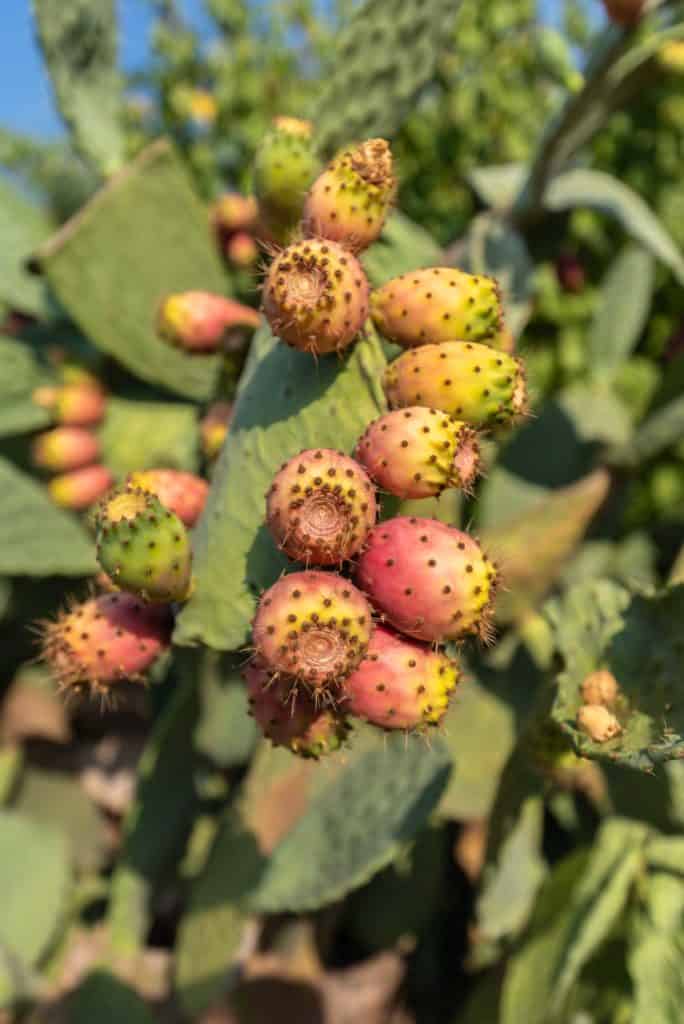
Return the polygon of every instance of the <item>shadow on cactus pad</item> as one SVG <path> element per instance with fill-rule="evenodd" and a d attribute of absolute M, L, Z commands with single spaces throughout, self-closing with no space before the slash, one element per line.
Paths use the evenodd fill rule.
<path fill-rule="evenodd" d="M 588 758 L 617 764 L 651 773 L 658 764 L 684 757 L 684 702 L 681 697 L 680 687 L 684 662 L 684 638 L 681 627 L 684 610 L 684 586 L 680 585 L 660 594 L 634 594 L 616 583 L 600 580 L 574 587 L 562 598 L 549 602 L 545 611 L 555 633 L 556 647 L 564 662 L 564 669 L 558 676 L 558 688 L 552 714 L 571 740 L 577 753 Z M 619 686 L 617 697 L 609 709 L 619 723 L 620 734 L 600 743 L 579 728 L 577 715 L 583 705 L 582 685 L 590 674 L 602 669 L 611 672 Z"/>

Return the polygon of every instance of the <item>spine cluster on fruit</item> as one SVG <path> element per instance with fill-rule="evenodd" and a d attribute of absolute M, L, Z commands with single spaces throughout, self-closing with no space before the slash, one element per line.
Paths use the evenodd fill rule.
<path fill-rule="evenodd" d="M 474 536 L 432 518 L 400 516 L 377 523 L 381 491 L 402 499 L 434 498 L 450 487 L 471 493 L 480 471 L 480 431 L 508 424 L 528 411 L 525 370 L 505 322 L 499 286 L 494 279 L 441 266 L 409 272 L 371 292 L 357 255 L 379 236 L 396 190 L 390 147 L 384 140 L 374 139 L 343 150 L 311 185 L 305 201 L 299 237 L 274 255 L 263 286 L 263 309 L 274 333 L 285 344 L 318 357 L 340 352 L 358 340 L 368 314 L 384 337 L 407 350 L 387 368 L 383 383 L 390 410 L 368 425 L 353 455 L 322 448 L 295 452 L 274 477 L 266 496 L 266 522 L 276 545 L 298 566 L 262 594 L 253 623 L 254 660 L 247 672 L 250 707 L 266 738 L 297 753 L 316 756 L 336 748 L 346 732 L 340 722 L 357 717 L 382 729 L 421 730 L 441 723 L 462 673 L 443 647 L 473 637 L 486 642 L 492 637 L 494 600 L 499 582 L 499 569 Z M 326 741 L 314 750 L 309 740 L 314 720 Z"/>

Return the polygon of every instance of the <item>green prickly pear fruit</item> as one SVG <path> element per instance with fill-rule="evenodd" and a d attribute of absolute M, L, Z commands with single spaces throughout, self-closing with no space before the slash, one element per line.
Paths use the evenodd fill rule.
<path fill-rule="evenodd" d="M 418 499 L 437 496 L 446 488 L 455 487 L 468 492 L 479 472 L 480 458 L 477 433 L 467 424 L 439 411 L 416 406 L 391 412 L 372 422 L 358 443 L 355 456 L 380 488 L 402 499 Z"/>
<path fill-rule="evenodd" d="M 315 565 L 338 565 L 359 553 L 377 517 L 377 506 L 374 486 L 363 468 L 350 457 L 330 449 L 315 449 L 302 452 L 285 463 L 275 477 L 267 495 L 267 524 L 278 545 L 293 560 Z"/>
<path fill-rule="evenodd" d="M 109 469 L 102 465 L 96 464 L 75 470 L 53 477 L 47 485 L 48 491 L 54 503 L 63 508 L 79 511 L 87 509 L 105 495 L 113 485 L 114 479 Z"/>
<path fill-rule="evenodd" d="M 379 237 L 396 192 L 396 180 L 393 173 L 391 148 L 384 139 L 370 139 L 339 154 L 313 183 L 304 204 L 303 227 L 307 234 L 334 240 L 356 253 L 365 249 Z"/>
<path fill-rule="evenodd" d="M 379 524 L 371 531 L 367 544 L 358 561 L 356 576 L 357 583 L 376 609 L 394 628 L 415 639 L 437 643 L 459 640 L 471 633 L 486 641 L 490 638 L 494 598 L 498 584 L 498 571 L 475 538 L 440 521 L 414 517 L 395 517 Z"/>
<path fill-rule="evenodd" d="M 193 527 L 199 518 L 204 507 L 209 489 L 207 481 L 191 473 L 170 469 L 153 469 L 131 473 L 126 481 L 128 485 L 156 495 L 164 507 L 175 513 L 187 527 Z"/>
<path fill-rule="evenodd" d="M 99 457 L 100 447 L 97 437 L 86 428 L 61 426 L 40 435 L 33 442 L 31 451 L 33 464 L 41 469 L 53 472 L 61 472 L 76 469 L 93 462 Z"/>
<path fill-rule="evenodd" d="M 102 569 L 118 587 L 153 602 L 179 602 L 187 599 L 191 590 L 191 576 L 192 554 L 187 530 L 177 515 L 162 505 L 157 496 L 138 488 L 124 486 L 105 498 L 100 505 L 97 516 L 97 557 Z"/>
<path fill-rule="evenodd" d="M 172 344 L 189 352 L 215 352 L 233 331 L 245 328 L 252 330 L 259 326 L 261 318 L 257 311 L 234 300 L 208 292 L 189 291 L 166 296 L 161 302 L 157 316 L 157 329 L 160 336 Z"/>
<path fill-rule="evenodd" d="M 140 681 L 143 674 L 170 643 L 172 620 L 168 607 L 147 605 L 133 595 L 122 593 L 106 593 L 73 605 L 60 613 L 56 621 L 41 624 L 42 656 L 51 668 L 60 688 L 72 690 L 90 690 L 106 697 L 112 684 L 125 680 Z"/>
<path fill-rule="evenodd" d="M 425 645 L 401 636 L 383 626 L 376 626 L 365 657 L 358 667 L 342 685 L 343 699 L 342 708 L 350 714 L 385 729 L 415 730 L 427 725 L 438 726 L 448 709 L 450 697 L 459 682 L 460 673 L 457 665 L 444 654 Z"/>
<path fill-rule="evenodd" d="M 379 331 L 388 339 L 406 348 L 455 340 L 482 341 L 496 337 L 503 328 L 503 314 L 498 285 L 495 279 L 482 275 L 473 275 L 449 267 L 437 267 L 411 271 L 391 280 L 371 294 L 371 315 Z"/>
<path fill-rule="evenodd" d="M 262 595 L 253 623 L 253 641 L 257 656 L 270 672 L 285 674 L 316 689 L 334 690 L 356 667 L 364 656 L 373 628 L 371 608 L 363 594 L 350 582 L 337 574 L 320 571 L 303 571 L 284 576 Z"/>
<path fill-rule="evenodd" d="M 384 379 L 384 388 L 390 405 L 395 408 L 418 406 L 440 409 L 476 427 L 504 424 L 526 413 L 528 405 L 527 387 L 523 366 L 520 360 L 482 344 L 458 341 L 426 345 L 408 350 L 386 368 Z"/>
<path fill-rule="evenodd" d="M 348 722 L 335 709 L 318 706 L 309 692 L 285 676 L 275 676 L 255 662 L 245 668 L 244 676 L 247 683 L 248 700 L 250 711 L 264 736 L 275 746 L 284 746 L 300 757 L 317 759 L 338 749 L 346 739 L 350 729 Z"/>
<path fill-rule="evenodd" d="M 318 355 L 341 351 L 353 341 L 365 322 L 368 312 L 369 285 L 362 267 L 352 254 L 335 242 L 319 239 L 305 239 L 284 249 L 272 262 L 263 287 L 263 308 L 274 334 L 296 349 Z"/>
<path fill-rule="evenodd" d="M 281 244 L 287 243 L 300 219 L 306 193 L 319 169 L 320 163 L 313 146 L 311 124 L 294 118 L 275 118 L 272 130 L 264 137 L 256 153 L 254 167 L 254 186 L 259 205 L 260 218 L 263 226 L 272 240 Z"/>

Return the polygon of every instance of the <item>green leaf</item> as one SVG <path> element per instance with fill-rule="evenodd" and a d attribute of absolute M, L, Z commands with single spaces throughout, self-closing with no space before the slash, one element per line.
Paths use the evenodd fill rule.
<path fill-rule="evenodd" d="M 306 447 L 330 447 L 349 452 L 369 421 L 377 416 L 384 404 L 380 381 L 385 361 L 375 331 L 368 324 L 364 338 L 345 357 L 327 356 L 317 361 L 278 342 L 265 327 L 256 334 L 241 383 L 230 433 L 217 463 L 206 508 L 195 534 L 195 591 L 177 618 L 175 642 L 192 645 L 200 642 L 220 650 L 235 650 L 246 643 L 259 592 L 273 583 L 287 564 L 264 524 L 264 496 L 276 471 L 282 463 Z"/>
<path fill-rule="evenodd" d="M 588 169 L 578 168 L 559 175 L 549 183 L 543 198 L 544 206 L 554 212 L 580 206 L 596 209 L 611 216 L 620 223 L 624 230 L 636 241 L 672 270 L 680 283 L 684 283 L 684 258 L 663 225 L 644 200 L 625 184 L 605 172 Z"/>
<path fill-rule="evenodd" d="M 313 910 L 342 898 L 346 893 L 362 884 L 393 859 L 401 846 L 415 835 L 437 803 L 448 781 L 451 761 L 441 741 L 435 739 L 428 748 L 421 739 L 392 735 L 386 738 L 373 736 L 365 744 L 358 739 L 344 766 L 334 776 L 322 782 L 304 813 L 276 847 L 266 865 L 257 889 L 248 900 L 248 907 L 260 913 Z"/>
<path fill-rule="evenodd" d="M 645 906 L 635 925 L 628 962 L 634 988 L 632 1024 L 677 1024 L 681 1019 L 681 1009 L 684 1002 L 684 881 L 668 875 L 657 873 L 648 880 Z"/>
<path fill-rule="evenodd" d="M 196 472 L 199 462 L 199 435 L 196 408 L 190 404 L 134 401 L 111 397 L 107 404 L 106 417 L 100 431 L 103 459 L 115 475 L 121 478 L 131 471 L 152 468 L 169 468 Z"/>
<path fill-rule="evenodd" d="M 4 946 L 27 966 L 36 965 L 54 940 L 60 922 L 66 911 L 70 882 L 70 872 L 66 839 L 52 828 L 34 823 L 14 812 L 0 811 L 0 888 L 3 906 L 0 918 L 0 946 Z"/>
<path fill-rule="evenodd" d="M 47 238 L 53 229 L 48 216 L 3 178 L 0 182 L 0 236 L 3 240 L 0 252 L 0 301 L 15 309 L 38 316 L 43 316 L 47 308 L 45 289 L 40 279 L 28 272 L 24 264 L 35 248 Z"/>
<path fill-rule="evenodd" d="M 622 913 L 631 889 L 642 866 L 646 828 L 640 824 L 615 818 L 603 825 L 589 856 L 578 852 L 560 863 L 541 890 L 527 941 L 510 963 L 504 985 L 501 1024 L 546 1024 L 552 1014 L 561 1012 L 564 1002 L 583 967 L 606 938 Z"/>
<path fill-rule="evenodd" d="M 50 75 L 60 111 L 72 134 L 75 145 L 103 174 L 112 174 L 124 163 L 125 139 L 122 122 L 122 82 L 117 66 L 116 16 L 114 0 L 63 0 L 57 6 L 49 0 L 33 0 L 33 10 L 37 25 L 38 37 Z"/>
<path fill-rule="evenodd" d="M 175 951 L 175 987 L 184 1010 L 193 1017 L 203 1012 L 225 990 L 230 968 L 237 953 L 245 922 L 245 915 L 240 905 L 244 898 L 257 884 L 264 862 L 252 834 L 242 827 L 230 807 L 224 815 L 206 865 L 191 887 L 188 905 L 179 927 Z"/>
<path fill-rule="evenodd" d="M 649 842 L 646 848 L 646 856 L 649 867 L 661 871 L 669 871 L 676 874 L 684 875 L 684 837 L 673 837 L 656 835 Z"/>
<path fill-rule="evenodd" d="M 478 926 L 486 940 L 494 940 L 516 935 L 527 922 L 535 897 L 547 871 L 546 864 L 541 853 L 543 832 L 544 804 L 540 795 L 530 795 L 522 802 L 517 822 L 501 845 L 496 866 L 489 864 L 486 870 L 477 908 Z"/>
<path fill-rule="evenodd" d="M 644 771 L 652 771 L 655 765 L 684 756 L 684 710 L 677 699 L 684 662 L 684 647 L 681 641 L 681 619 L 684 612 L 684 586 L 678 586 L 662 594 L 648 596 L 632 595 L 620 585 L 606 581 L 595 581 L 569 589 L 563 598 L 550 602 L 546 611 L 556 636 L 556 648 L 565 661 L 565 668 L 558 678 L 558 688 L 553 708 L 553 716 L 570 738 L 576 753 L 592 759 L 603 760 Z M 600 668 L 607 668 L 615 677 L 621 690 L 615 711 L 623 730 L 621 735 L 604 743 L 595 743 L 577 727 L 576 717 L 581 701 L 581 685 L 586 675 Z"/>
<path fill-rule="evenodd" d="M 73 515 L 58 508 L 52 503 L 46 491 L 31 479 L 23 474 L 8 461 L 0 458 L 0 492 L 3 496 L 0 513 L 0 575 L 63 576 L 89 575 L 95 572 L 97 565 L 92 541 Z"/>
<path fill-rule="evenodd" d="M 193 400 L 205 400 L 213 395 L 221 365 L 217 355 L 188 354 L 156 337 L 155 318 L 159 303 L 166 293 L 197 289 L 224 294 L 228 283 L 208 228 L 205 209 L 192 188 L 181 160 L 166 140 L 159 140 L 148 148 L 108 184 L 34 256 L 38 266 L 43 270 L 63 306 L 87 337 L 104 352 L 110 354 L 141 379 Z"/>
<path fill-rule="evenodd" d="M 468 173 L 468 180 L 480 198 L 486 205 L 495 210 L 504 210 L 512 206 L 522 186 L 526 172 L 525 164 L 515 163 L 508 164 L 476 167 Z"/>
<path fill-rule="evenodd" d="M 419 92 L 433 77 L 439 55 L 451 38 L 449 29 L 459 5 L 459 0 L 432 0 L 417 5 L 413 0 L 365 0 L 340 32 L 334 45 L 335 62 L 324 75 L 324 87 L 315 114 L 316 136 L 322 150 L 328 153 L 352 139 L 379 136 L 390 138 L 397 131 Z"/>
<path fill-rule="evenodd" d="M 684 395 L 674 399 L 652 414 L 633 435 L 628 444 L 619 446 L 609 452 L 609 460 L 613 465 L 636 466 L 653 458 L 680 441 L 684 432 Z"/>
<path fill-rule="evenodd" d="M 45 375 L 38 364 L 28 346 L 12 339 L 0 336 L 0 364 L 2 371 L 0 378 L 0 437 L 6 437 L 42 428 L 50 423 L 50 416 L 47 410 L 32 402 L 32 392 L 45 379 Z"/>
<path fill-rule="evenodd" d="M 593 374 L 614 370 L 633 353 L 649 315 L 655 280 L 655 266 L 652 254 L 640 246 L 629 245 L 622 252 L 612 266 L 602 287 L 600 303 L 591 326 L 588 338 L 590 367 Z"/>
<path fill-rule="evenodd" d="M 155 1019 L 140 996 L 130 987 L 104 968 L 100 968 L 91 972 L 75 991 L 71 993 L 66 1000 L 67 1018 L 70 1024 L 91 1024 L 96 1020 L 101 1024 L 150 1024 L 154 1024 Z"/>

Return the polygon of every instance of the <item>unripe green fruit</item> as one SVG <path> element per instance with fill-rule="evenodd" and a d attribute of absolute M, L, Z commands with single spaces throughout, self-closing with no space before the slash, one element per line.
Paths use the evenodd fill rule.
<path fill-rule="evenodd" d="M 123 487 L 103 501 L 98 511 L 97 522 L 97 557 L 102 569 L 120 589 L 136 594 L 148 602 L 177 602 L 186 600 L 190 593 L 192 555 L 188 533 L 178 516 L 163 506 L 156 495 L 136 488 Z"/>
<path fill-rule="evenodd" d="M 291 234 L 301 217 L 306 192 L 318 171 L 320 165 L 312 143 L 310 125 L 306 122 L 288 118 L 278 118 L 272 130 L 263 139 L 256 153 L 254 167 L 254 186 L 259 205 L 261 219 L 273 240 L 282 244 L 290 240 Z"/>

